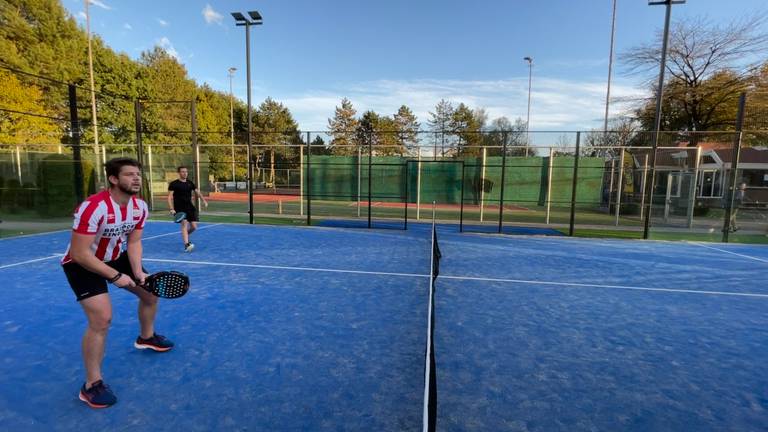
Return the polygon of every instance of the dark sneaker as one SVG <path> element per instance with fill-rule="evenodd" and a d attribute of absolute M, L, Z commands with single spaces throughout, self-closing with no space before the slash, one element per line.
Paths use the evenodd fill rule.
<path fill-rule="evenodd" d="M 161 335 L 155 334 L 150 338 L 144 339 L 139 336 L 133 345 L 138 349 L 151 349 L 155 351 L 162 352 L 168 351 L 172 349 L 174 345 L 174 343 L 168 339 Z"/>
<path fill-rule="evenodd" d="M 90 388 L 86 389 L 84 383 L 79 394 L 79 399 L 86 403 L 92 408 L 106 408 L 117 403 L 117 398 L 111 390 L 102 380 L 95 381 Z"/>

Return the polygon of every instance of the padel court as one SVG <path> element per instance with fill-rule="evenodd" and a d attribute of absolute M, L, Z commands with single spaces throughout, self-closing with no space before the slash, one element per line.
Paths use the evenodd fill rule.
<path fill-rule="evenodd" d="M 84 375 L 79 346 L 86 321 L 58 263 L 69 241 L 69 231 L 0 240 L 0 278 L 4 300 L 0 305 L 0 431 L 96 430 L 415 431 L 425 427 L 425 354 L 428 334 L 432 240 L 431 225 L 412 223 L 407 231 L 202 224 L 192 238 L 197 248 L 191 253 L 184 253 L 176 224 L 150 221 L 144 233 L 144 264 L 150 271 L 179 270 L 192 278 L 190 293 L 177 300 L 161 300 L 155 328 L 177 344 L 170 353 L 133 349 L 138 330 L 135 296 L 110 285 L 113 315 L 103 367 L 104 377 L 120 400 L 114 407 L 91 410 L 76 397 Z M 722 430 L 756 431 L 768 428 L 768 246 L 586 239 L 458 233 L 454 226 L 437 226 L 441 257 L 434 298 L 434 339 L 437 397 L 436 426 L 439 431 Z"/>

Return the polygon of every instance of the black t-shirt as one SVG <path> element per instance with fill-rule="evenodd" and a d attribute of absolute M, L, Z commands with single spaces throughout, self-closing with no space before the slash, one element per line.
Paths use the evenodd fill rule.
<path fill-rule="evenodd" d="M 169 183 L 168 190 L 173 192 L 173 196 L 174 208 L 177 210 L 185 208 L 193 207 L 192 198 L 192 192 L 197 188 L 191 180 L 183 181 L 177 179 Z"/>

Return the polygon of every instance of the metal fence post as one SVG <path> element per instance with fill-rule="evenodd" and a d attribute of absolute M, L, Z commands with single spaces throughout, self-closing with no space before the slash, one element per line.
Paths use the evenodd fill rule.
<path fill-rule="evenodd" d="M 84 201 L 84 193 L 83 188 L 84 184 L 80 143 L 80 128 L 77 107 L 77 97 L 75 85 L 69 83 L 68 87 L 70 120 L 70 124 L 72 135 L 72 139 L 71 143 L 73 154 L 74 184 L 75 195 L 78 203 Z"/>
<path fill-rule="evenodd" d="M 500 193 L 499 202 L 499 214 L 498 233 L 503 233 L 503 211 L 504 203 L 505 181 L 506 166 L 507 146 L 507 132 L 503 132 L 502 135 L 503 139 L 502 146 L 502 154 L 501 177 Z"/>
<path fill-rule="evenodd" d="M 569 229 L 569 236 L 573 236 L 575 229 L 575 210 L 577 194 L 578 176 L 578 168 L 580 152 L 580 138 L 581 132 L 577 132 L 576 141 L 576 145 L 572 183 L 571 208 L 570 216 Z"/>
<path fill-rule="evenodd" d="M 736 134 L 734 138 L 730 177 L 729 186 L 730 194 L 726 202 L 722 241 L 728 243 L 733 208 L 735 201 L 736 184 L 738 179 L 738 168 L 743 132 L 744 115 L 746 99 L 746 93 L 741 93 L 739 100 L 736 127 Z"/>

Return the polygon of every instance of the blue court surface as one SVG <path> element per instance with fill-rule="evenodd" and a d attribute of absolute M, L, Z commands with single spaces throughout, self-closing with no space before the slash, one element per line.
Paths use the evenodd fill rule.
<path fill-rule="evenodd" d="M 412 431 L 422 430 L 431 240 L 427 226 L 409 224 L 409 231 L 209 224 L 193 235 L 196 250 L 184 254 L 176 224 L 151 222 L 144 233 L 145 266 L 150 270 L 179 270 L 191 276 L 192 291 L 181 299 L 161 301 L 156 329 L 177 343 L 168 354 L 133 349 L 138 330 L 135 296 L 110 286 L 114 313 L 103 368 L 104 378 L 120 401 L 110 409 L 92 410 L 77 399 L 84 375 L 79 347 L 86 320 L 58 264 L 70 234 L 63 232 L 0 240 L 0 277 L 4 299 L 0 307 L 0 431 L 96 430 Z M 768 248 L 757 246 L 604 240 L 458 233 L 454 225 L 438 228 L 442 260 L 436 286 L 437 429 L 443 431 L 616 431 L 620 430 L 755 431 L 768 429 Z"/>

